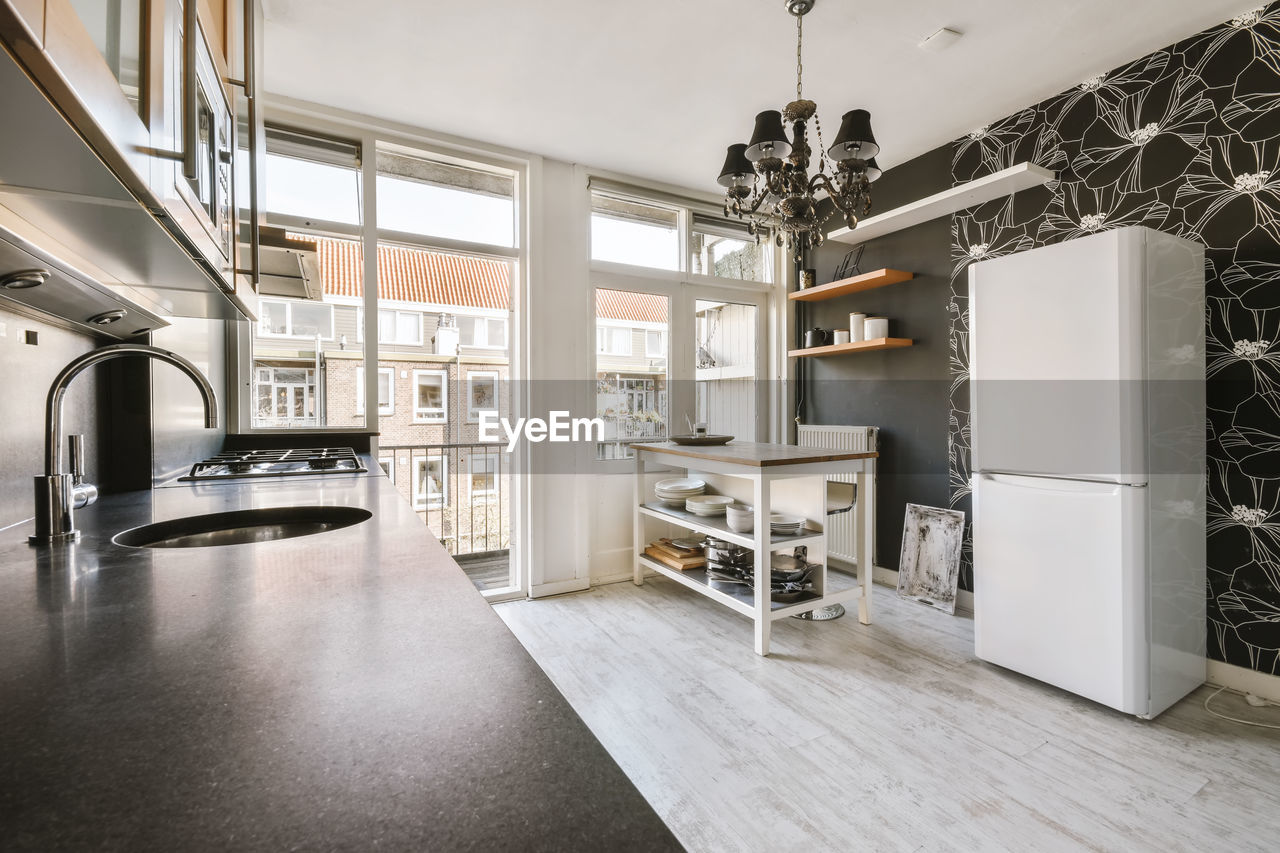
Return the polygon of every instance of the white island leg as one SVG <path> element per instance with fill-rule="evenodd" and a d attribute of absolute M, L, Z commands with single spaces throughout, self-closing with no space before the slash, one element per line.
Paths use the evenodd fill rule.
<path fill-rule="evenodd" d="M 771 626 L 771 555 L 769 551 L 771 537 L 770 518 L 770 482 L 767 474 L 759 473 L 754 476 L 754 590 L 755 652 L 763 656 L 769 654 Z"/>
<path fill-rule="evenodd" d="M 860 470 L 856 476 L 857 487 L 856 514 L 856 534 L 858 545 L 858 577 L 862 590 L 862 594 L 859 600 L 859 621 L 863 624 L 872 624 L 871 604 L 874 564 L 875 512 L 875 461 L 871 459 L 864 459 Z"/>
<path fill-rule="evenodd" d="M 633 563 L 633 583 L 638 586 L 643 585 L 643 578 L 644 568 L 640 560 L 645 548 L 644 535 L 644 517 L 639 511 L 639 507 L 645 502 L 645 490 L 644 475 L 645 469 L 644 454 L 637 448 L 633 448 L 635 463 L 633 525 L 633 548 L 634 552 Z"/>

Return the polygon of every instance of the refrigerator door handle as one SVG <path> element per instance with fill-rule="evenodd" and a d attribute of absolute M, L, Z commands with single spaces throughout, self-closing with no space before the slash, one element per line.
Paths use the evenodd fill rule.
<path fill-rule="evenodd" d="M 1146 484 L 1127 484 L 1110 481 L 1048 477 L 1037 475 L 1011 474 L 988 472 L 982 472 L 978 476 L 984 480 L 1000 483 L 1009 487 L 1068 494 L 1115 494 L 1118 488 L 1145 488 Z"/>

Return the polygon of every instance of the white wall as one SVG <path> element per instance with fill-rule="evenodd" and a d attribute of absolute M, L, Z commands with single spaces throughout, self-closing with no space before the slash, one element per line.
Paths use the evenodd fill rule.
<path fill-rule="evenodd" d="M 528 303 L 530 414 L 543 417 L 552 410 L 568 410 L 577 415 L 594 412 L 593 400 L 584 393 L 589 387 L 590 364 L 594 354 L 593 295 L 589 275 L 588 196 L 585 171 L 571 164 L 545 159 L 531 173 L 530 298 Z M 529 558 L 531 595 L 538 596 L 585 589 L 589 582 L 587 534 L 592 487 L 589 444 L 554 444 L 546 442 L 530 445 Z"/>

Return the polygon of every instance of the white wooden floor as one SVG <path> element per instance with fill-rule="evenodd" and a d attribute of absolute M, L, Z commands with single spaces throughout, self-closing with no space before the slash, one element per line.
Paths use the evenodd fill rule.
<path fill-rule="evenodd" d="M 662 578 L 640 587 L 622 582 L 575 595 L 497 605 L 498 612 L 684 844 L 693 851 L 954 850 L 1280 850 L 1280 733 L 1223 722 L 1206 714 L 1201 704 L 1211 689 L 1202 688 L 1153 722 L 1139 721 L 973 658 L 971 621 L 898 600 L 892 589 L 876 587 L 876 624 L 862 627 L 852 615 L 826 623 L 775 622 L 772 656 L 760 659 L 752 652 L 751 622 Z M 1280 708 L 1253 709 L 1226 692 L 1213 703 L 1219 711 L 1280 722 Z"/>

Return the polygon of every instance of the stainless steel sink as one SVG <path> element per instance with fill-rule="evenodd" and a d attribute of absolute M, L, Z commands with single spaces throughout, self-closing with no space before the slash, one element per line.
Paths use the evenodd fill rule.
<path fill-rule="evenodd" d="M 363 509 L 339 506 L 296 506 L 246 510 L 179 518 L 126 530 L 112 538 L 116 544 L 132 547 L 163 548 L 205 547 L 263 542 L 311 535 L 339 529 L 363 522 L 372 517 L 372 513 Z"/>

